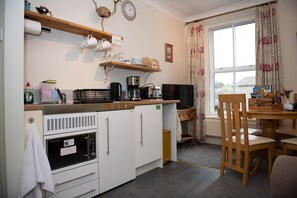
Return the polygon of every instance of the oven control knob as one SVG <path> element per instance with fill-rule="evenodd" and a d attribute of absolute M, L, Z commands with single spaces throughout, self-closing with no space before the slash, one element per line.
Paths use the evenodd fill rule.
<path fill-rule="evenodd" d="M 92 152 L 91 155 L 91 157 L 95 158 L 96 157 L 96 153 L 94 152 Z"/>

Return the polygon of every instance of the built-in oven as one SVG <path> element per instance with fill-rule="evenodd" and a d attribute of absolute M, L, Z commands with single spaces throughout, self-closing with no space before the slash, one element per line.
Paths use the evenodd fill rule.
<path fill-rule="evenodd" d="M 47 156 L 52 170 L 58 169 L 85 162 L 93 160 L 98 160 L 97 155 L 97 150 L 96 146 L 97 138 L 97 128 L 96 113 L 78 113 L 74 114 L 64 114 L 48 115 L 44 116 L 44 143 L 46 150 Z"/>
<path fill-rule="evenodd" d="M 67 134 L 66 136 L 52 137 L 46 139 L 46 149 L 49 162 L 52 170 L 76 164 L 94 159 L 96 159 L 96 133 L 95 132 L 91 133 L 80 134 L 82 133 L 74 134 Z"/>

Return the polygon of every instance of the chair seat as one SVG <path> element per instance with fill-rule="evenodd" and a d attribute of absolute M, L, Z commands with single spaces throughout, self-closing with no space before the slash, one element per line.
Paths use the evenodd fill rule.
<path fill-rule="evenodd" d="M 262 130 L 260 129 L 248 128 L 248 134 L 251 135 L 261 136 L 262 134 Z M 240 130 L 240 134 L 241 132 L 243 135 L 244 132 L 242 127 Z M 235 130 L 232 131 L 235 133 Z"/>
<path fill-rule="evenodd" d="M 297 138 L 289 138 L 287 139 L 283 139 L 282 142 L 285 143 L 290 144 L 297 145 Z"/>
<path fill-rule="evenodd" d="M 296 136 L 297 138 L 297 129 L 282 128 L 280 129 L 276 129 L 276 133 L 279 134 L 283 135 Z"/>
<path fill-rule="evenodd" d="M 249 128 L 248 129 L 248 134 L 251 135 L 261 136 L 262 134 L 262 130 L 261 129 Z M 242 129 L 241 129 L 242 131 L 244 130 Z"/>
<path fill-rule="evenodd" d="M 259 136 L 252 135 L 248 135 L 249 141 L 249 145 L 252 146 L 254 145 L 263 144 L 275 142 L 275 140 L 273 139 L 268 138 Z M 241 144 L 244 144 L 244 136 L 242 133 L 241 138 Z M 235 144 L 236 140 L 236 136 L 233 136 L 232 139 L 232 140 Z"/>

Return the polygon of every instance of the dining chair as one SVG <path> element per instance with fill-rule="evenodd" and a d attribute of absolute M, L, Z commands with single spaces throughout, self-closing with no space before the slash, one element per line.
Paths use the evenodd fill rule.
<path fill-rule="evenodd" d="M 219 97 L 219 103 L 220 117 L 222 140 L 222 159 L 220 171 L 220 175 L 223 176 L 226 167 L 243 174 L 242 184 L 245 186 L 247 183 L 248 178 L 249 164 L 251 157 L 251 152 L 262 150 L 268 150 L 268 174 L 270 178 L 272 168 L 274 148 L 275 144 L 275 140 L 269 138 L 258 136 L 248 134 L 247 112 L 246 109 L 246 99 L 245 94 L 220 94 Z"/>
<path fill-rule="evenodd" d="M 287 155 L 288 154 L 288 150 L 296 150 L 297 152 L 297 137 L 293 138 L 290 138 L 281 140 L 281 141 L 283 145 L 283 154 Z"/>

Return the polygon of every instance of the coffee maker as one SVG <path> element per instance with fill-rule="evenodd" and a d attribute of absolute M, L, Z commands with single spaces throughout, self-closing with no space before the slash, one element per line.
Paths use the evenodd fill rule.
<path fill-rule="evenodd" d="M 137 101 L 141 100 L 140 93 L 139 84 L 140 86 L 140 76 L 129 76 L 131 77 L 127 77 L 127 88 L 130 96 L 130 100 L 133 101 Z"/>

